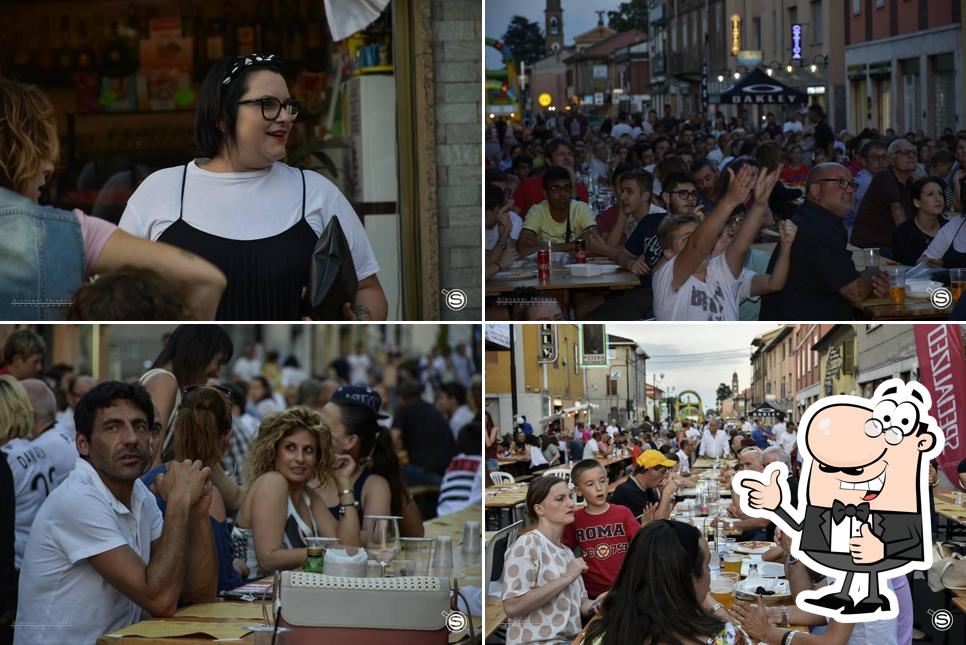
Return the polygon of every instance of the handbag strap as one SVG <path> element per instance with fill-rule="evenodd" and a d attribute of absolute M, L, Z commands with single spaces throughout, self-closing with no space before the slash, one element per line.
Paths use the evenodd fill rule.
<path fill-rule="evenodd" d="M 958 554 L 955 553 L 950 555 L 940 571 L 939 578 L 940 583 L 947 589 L 956 590 L 966 590 L 966 587 L 962 586 L 950 586 L 945 582 L 944 578 L 948 570 L 958 563 L 966 564 L 966 558 Z"/>

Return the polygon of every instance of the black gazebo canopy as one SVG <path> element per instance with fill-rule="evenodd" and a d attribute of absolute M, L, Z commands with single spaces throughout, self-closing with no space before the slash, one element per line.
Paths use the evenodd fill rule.
<path fill-rule="evenodd" d="M 720 104 L 805 104 L 808 100 L 807 95 L 799 90 L 792 88 L 769 76 L 761 68 L 756 68 L 727 90 L 720 94 Z"/>

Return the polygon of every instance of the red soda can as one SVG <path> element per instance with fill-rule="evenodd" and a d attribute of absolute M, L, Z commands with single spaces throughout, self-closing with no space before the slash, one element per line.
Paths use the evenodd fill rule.
<path fill-rule="evenodd" d="M 550 266 L 550 253 L 548 249 L 543 249 L 538 250 L 537 256 L 538 272 L 538 279 L 542 282 L 549 280 Z"/>
<path fill-rule="evenodd" d="M 583 239 L 578 239 L 576 242 L 576 263 L 581 264 L 586 263 L 587 258 L 586 245 L 586 241 Z"/>

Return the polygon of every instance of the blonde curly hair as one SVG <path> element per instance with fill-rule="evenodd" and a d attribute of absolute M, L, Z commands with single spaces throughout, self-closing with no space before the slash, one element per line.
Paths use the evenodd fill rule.
<path fill-rule="evenodd" d="M 287 410 L 271 414 L 263 419 L 248 451 L 244 467 L 245 481 L 250 484 L 264 473 L 274 470 L 277 447 L 281 440 L 300 430 L 307 430 L 316 437 L 318 444 L 318 460 L 312 471 L 312 479 L 316 478 L 324 482 L 334 463 L 331 434 L 328 424 L 318 411 L 306 406 L 299 406 Z"/>
<path fill-rule="evenodd" d="M 24 194 L 29 183 L 40 171 L 45 162 L 56 163 L 59 153 L 59 142 L 54 109 L 49 99 L 38 87 L 19 83 L 10 80 L 0 79 L 0 149 L 5 152 L 0 157 L 0 186 Z"/>
<path fill-rule="evenodd" d="M 9 375 L 1 375 L 0 380 L 0 447 L 14 439 L 29 436 L 33 423 L 33 414 L 27 394 L 17 379 Z"/>

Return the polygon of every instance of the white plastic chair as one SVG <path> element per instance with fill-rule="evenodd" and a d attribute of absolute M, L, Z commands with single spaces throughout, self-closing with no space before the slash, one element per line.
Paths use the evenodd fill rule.
<path fill-rule="evenodd" d="M 571 480 L 571 469 L 566 467 L 554 467 L 542 471 L 541 475 L 545 477 L 548 476 L 555 476 L 561 478 L 569 483 Z"/>
<path fill-rule="evenodd" d="M 490 473 L 490 477 L 491 481 L 494 485 L 498 485 L 506 483 L 510 484 L 514 484 L 515 480 L 513 476 L 508 473 L 500 471 L 495 471 Z"/>
<path fill-rule="evenodd" d="M 571 498 L 575 504 L 578 504 L 578 497 L 571 479 L 571 469 L 566 467 L 556 467 L 542 471 L 542 476 L 555 476 L 560 478 L 567 482 L 568 488 L 571 494 Z"/>
<path fill-rule="evenodd" d="M 500 595 L 502 591 L 498 588 L 495 594 L 491 593 L 491 582 L 493 570 L 494 557 L 497 543 L 505 538 L 506 542 L 503 548 L 504 556 L 504 560 L 506 554 L 515 541 L 520 529 L 524 523 L 523 519 L 512 524 L 497 531 L 486 544 L 485 554 L 486 572 L 486 577 L 484 578 L 487 595 Z M 500 577 L 502 580 L 502 571 Z"/>

